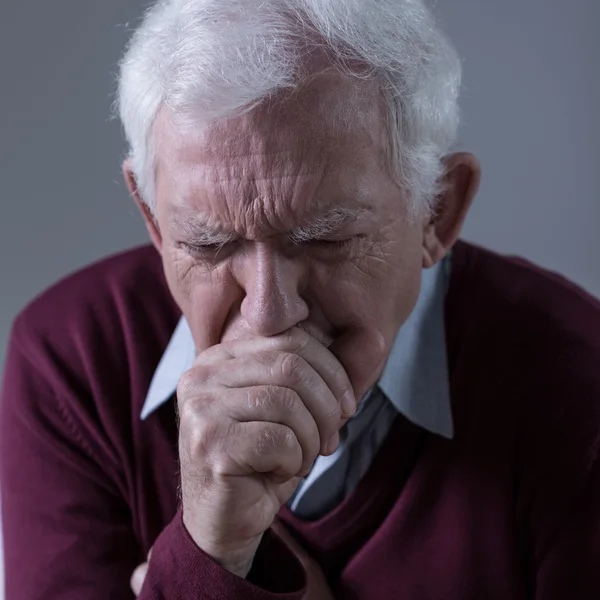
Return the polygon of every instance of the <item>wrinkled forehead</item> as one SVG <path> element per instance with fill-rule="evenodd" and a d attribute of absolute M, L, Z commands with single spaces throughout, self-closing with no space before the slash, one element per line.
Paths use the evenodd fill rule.
<path fill-rule="evenodd" d="M 159 114 L 155 128 L 157 139 L 157 168 L 194 164 L 198 167 L 216 167 L 225 162 L 245 157 L 268 158 L 271 162 L 291 164 L 301 162 L 313 162 L 321 159 L 338 160 L 353 169 L 356 161 L 367 156 L 370 160 L 386 151 L 388 142 L 384 104 L 377 85 L 335 73 L 317 75 L 292 93 L 284 92 L 246 113 L 209 124 L 198 123 L 197 127 L 181 128 L 165 108 Z"/>

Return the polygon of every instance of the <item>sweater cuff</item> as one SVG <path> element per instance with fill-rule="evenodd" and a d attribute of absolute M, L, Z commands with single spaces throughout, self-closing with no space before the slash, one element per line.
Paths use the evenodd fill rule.
<path fill-rule="evenodd" d="M 154 544 L 146 578 L 139 600 L 167 600 L 185 598 L 208 600 L 301 600 L 306 592 L 306 578 L 303 567 L 285 543 L 270 530 L 266 532 L 260 544 L 247 579 L 242 578 L 226 570 L 196 545 L 183 523 L 181 509 L 159 536 Z"/>

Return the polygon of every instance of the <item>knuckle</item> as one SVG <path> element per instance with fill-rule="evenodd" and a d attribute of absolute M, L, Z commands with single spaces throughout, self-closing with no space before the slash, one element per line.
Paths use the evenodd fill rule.
<path fill-rule="evenodd" d="M 186 450 L 188 456 L 192 459 L 204 458 L 215 454 L 223 443 L 224 438 L 228 436 L 228 429 L 222 422 L 217 419 L 207 419 L 203 415 L 190 411 L 189 416 L 185 423 L 185 427 L 181 427 L 180 433 L 181 443 Z"/>
<path fill-rule="evenodd" d="M 278 437 L 279 447 L 285 450 L 295 449 L 298 445 L 297 437 L 294 432 L 290 428 L 286 427 L 281 427 L 279 430 Z"/>
<path fill-rule="evenodd" d="M 303 405 L 298 394 L 293 389 L 285 387 L 277 388 L 277 397 L 276 395 L 277 408 L 285 413 L 296 414 L 302 409 Z"/>
<path fill-rule="evenodd" d="M 198 365 L 183 373 L 179 378 L 176 390 L 177 396 L 179 398 L 185 399 L 196 394 L 201 388 L 202 384 L 209 380 L 211 375 L 207 366 Z"/>
<path fill-rule="evenodd" d="M 177 384 L 176 391 L 177 397 L 182 399 L 187 397 L 191 391 L 195 388 L 196 380 L 193 373 L 193 370 L 188 370 L 181 375 Z"/>
<path fill-rule="evenodd" d="M 256 414 L 266 415 L 281 414 L 281 412 L 288 412 L 295 414 L 301 409 L 299 396 L 295 391 L 289 388 L 272 385 L 265 385 L 253 388 L 248 391 L 248 406 L 249 410 Z"/>
<path fill-rule="evenodd" d="M 199 408 L 201 398 L 197 396 L 188 398 L 184 395 L 179 393 L 179 387 L 177 388 L 177 394 L 179 418 L 180 422 L 194 421 L 198 416 Z"/>
<path fill-rule="evenodd" d="M 224 479 L 230 472 L 231 458 L 227 455 L 223 453 L 214 456 L 211 464 L 210 473 L 213 481 L 220 481 Z"/>
<path fill-rule="evenodd" d="M 281 334 L 281 341 L 283 346 L 289 351 L 293 353 L 299 352 L 306 346 L 307 340 L 307 333 L 297 327 L 294 327 Z"/>
<path fill-rule="evenodd" d="M 274 402 L 276 405 L 277 414 L 281 415 L 296 415 L 301 411 L 304 404 L 297 393 L 293 389 L 286 387 L 277 387 L 277 393 L 274 398 Z"/>
<path fill-rule="evenodd" d="M 220 439 L 221 433 L 221 429 L 219 425 L 216 421 L 208 421 L 204 419 L 196 419 L 195 426 L 191 428 L 188 438 L 190 445 L 194 448 L 204 450 L 206 454 L 214 445 L 216 441 Z"/>
<path fill-rule="evenodd" d="M 278 391 L 276 386 L 268 385 L 250 388 L 247 396 L 249 409 L 253 412 L 260 413 L 270 412 L 275 403 Z"/>
<path fill-rule="evenodd" d="M 296 354 L 290 353 L 281 353 L 276 362 L 276 370 L 287 380 L 297 381 L 302 379 L 302 373 L 304 369 L 304 362 L 302 358 Z"/>
<path fill-rule="evenodd" d="M 195 397 L 186 399 L 178 397 L 178 416 L 180 427 L 180 433 L 189 430 L 195 430 L 199 427 L 201 427 L 204 420 L 207 407 L 212 403 L 212 398 L 206 394 L 197 394 Z"/>
<path fill-rule="evenodd" d="M 266 455 L 275 452 L 284 452 L 294 447 L 296 442 L 296 438 L 292 430 L 285 426 L 265 427 L 257 439 L 255 447 L 255 452 L 259 455 Z"/>
<path fill-rule="evenodd" d="M 254 450 L 256 454 L 260 456 L 271 453 L 277 447 L 278 437 L 274 430 L 270 428 L 265 428 L 257 438 L 254 446 Z"/>
<path fill-rule="evenodd" d="M 229 464 L 229 459 L 226 448 L 229 446 L 228 437 L 231 433 L 231 428 L 216 420 L 207 420 L 203 419 L 198 421 L 197 425 L 190 430 L 186 439 L 180 441 L 180 472 L 182 489 L 194 497 L 199 497 L 217 481 L 220 476 L 227 473 Z"/>

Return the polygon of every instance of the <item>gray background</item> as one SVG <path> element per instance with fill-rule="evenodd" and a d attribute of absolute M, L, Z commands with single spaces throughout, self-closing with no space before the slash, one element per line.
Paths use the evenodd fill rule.
<path fill-rule="evenodd" d="M 438 0 L 435 10 L 463 58 L 465 71 L 461 146 L 478 154 L 485 170 L 482 189 L 465 228 L 464 237 L 500 251 L 519 254 L 562 272 L 600 297 L 600 203 L 596 186 L 600 144 L 600 47 L 596 27 L 600 19 L 600 3 L 594 0 Z M 125 149 L 117 122 L 108 121 L 116 64 L 128 35 L 127 22 L 134 23 L 145 4 L 132 0 L 53 0 L 6 0 L 0 4 L 0 175 L 2 211 L 0 221 L 0 367 L 3 363 L 10 324 L 18 310 L 38 292 L 67 273 L 105 255 L 145 241 L 145 231 L 120 179 L 120 160 Z"/>

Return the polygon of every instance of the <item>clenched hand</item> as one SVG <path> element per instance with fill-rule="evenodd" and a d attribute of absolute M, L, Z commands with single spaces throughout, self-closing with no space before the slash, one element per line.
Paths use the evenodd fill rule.
<path fill-rule="evenodd" d="M 212 347 L 198 355 L 193 368 L 182 376 L 177 391 L 180 420 L 179 446 L 184 524 L 198 546 L 228 570 L 245 578 L 263 534 L 271 526 L 279 509 L 292 495 L 302 477 L 308 473 L 319 453 L 327 455 L 334 452 L 339 442 L 338 430 L 355 411 L 357 394 L 362 394 L 374 382 L 383 359 L 383 341 L 381 335 L 360 336 L 360 351 L 348 340 L 341 340 L 328 349 L 303 330 L 294 329 L 279 336 L 223 343 Z M 354 376 L 351 383 L 346 370 Z"/>

